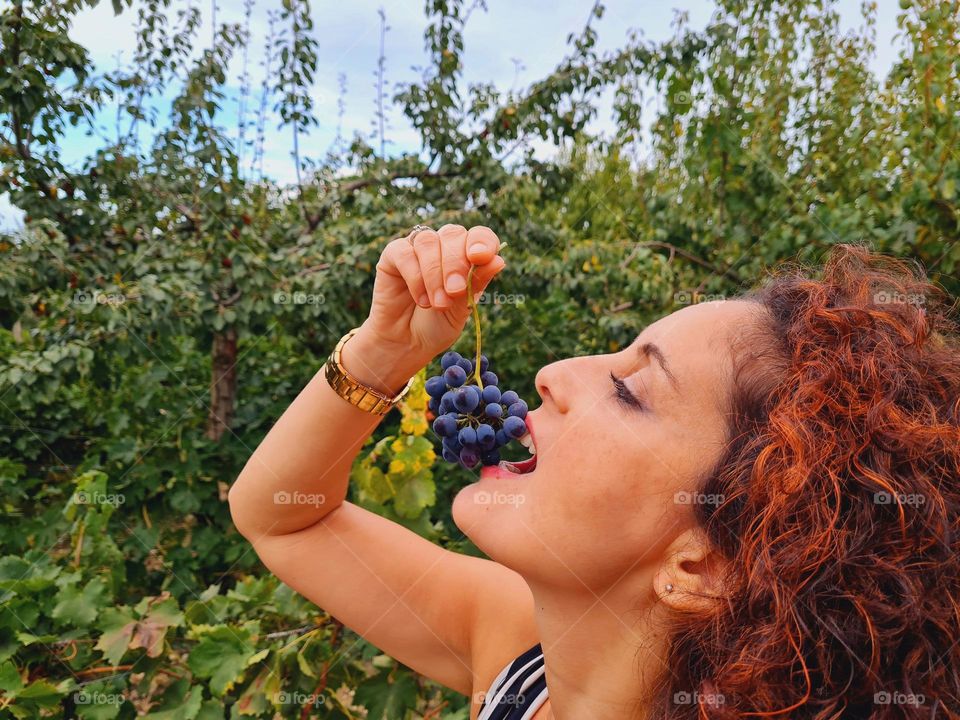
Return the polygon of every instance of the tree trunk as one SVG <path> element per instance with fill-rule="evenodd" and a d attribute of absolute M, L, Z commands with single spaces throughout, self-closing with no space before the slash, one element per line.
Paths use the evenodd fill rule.
<path fill-rule="evenodd" d="M 212 353 L 211 397 L 206 436 L 214 441 L 219 441 L 223 434 L 229 430 L 235 408 L 236 392 L 237 333 L 235 328 L 229 327 L 222 332 L 214 335 Z"/>

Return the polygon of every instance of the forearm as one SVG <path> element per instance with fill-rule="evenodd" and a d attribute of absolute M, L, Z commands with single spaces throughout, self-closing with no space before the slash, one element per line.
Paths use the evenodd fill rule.
<path fill-rule="evenodd" d="M 359 450 L 382 418 L 359 409 L 338 396 L 328 384 L 321 368 L 276 422 L 246 464 L 229 493 L 230 508 L 235 524 L 253 542 L 258 536 L 287 534 L 310 526 L 341 504 L 346 497 L 350 468 Z M 411 377 L 429 361 L 403 349 L 384 347 L 362 329 L 344 345 L 341 358 L 344 368 L 361 382 L 389 395 L 397 393 Z"/>

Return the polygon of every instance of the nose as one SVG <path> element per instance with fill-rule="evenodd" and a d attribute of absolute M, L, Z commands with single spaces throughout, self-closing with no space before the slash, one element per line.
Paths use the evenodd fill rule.
<path fill-rule="evenodd" d="M 552 363 L 540 369 L 535 378 L 535 387 L 542 400 L 542 405 L 551 405 L 559 412 L 564 414 L 568 412 L 572 388 L 571 366 L 575 359 L 567 359 Z"/>

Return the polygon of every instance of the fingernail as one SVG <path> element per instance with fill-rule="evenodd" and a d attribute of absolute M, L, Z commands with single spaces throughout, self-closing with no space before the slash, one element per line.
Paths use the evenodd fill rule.
<path fill-rule="evenodd" d="M 447 296 L 443 290 L 438 289 L 434 295 L 434 305 L 436 306 L 445 307 L 447 304 Z"/>
<path fill-rule="evenodd" d="M 481 243 L 475 243 L 470 245 L 468 249 L 468 253 L 473 254 L 481 253 L 487 250 L 486 244 Z"/>
<path fill-rule="evenodd" d="M 427 294 L 423 293 L 418 300 L 418 306 L 426 308 L 430 306 L 429 298 Z"/>
<path fill-rule="evenodd" d="M 457 292 L 465 288 L 466 284 L 465 278 L 458 273 L 453 273 L 447 277 L 446 287 L 449 292 Z"/>

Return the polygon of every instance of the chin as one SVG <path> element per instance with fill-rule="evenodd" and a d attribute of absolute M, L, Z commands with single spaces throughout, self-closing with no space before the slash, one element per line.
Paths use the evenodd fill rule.
<path fill-rule="evenodd" d="M 484 479 L 461 488 L 455 497 L 451 506 L 451 513 L 454 523 L 475 545 L 491 558 L 501 562 L 501 558 L 510 554 L 511 545 L 515 550 L 524 542 L 523 538 L 530 533 L 525 529 L 529 523 L 527 512 L 530 501 L 520 484 L 500 480 Z"/>

